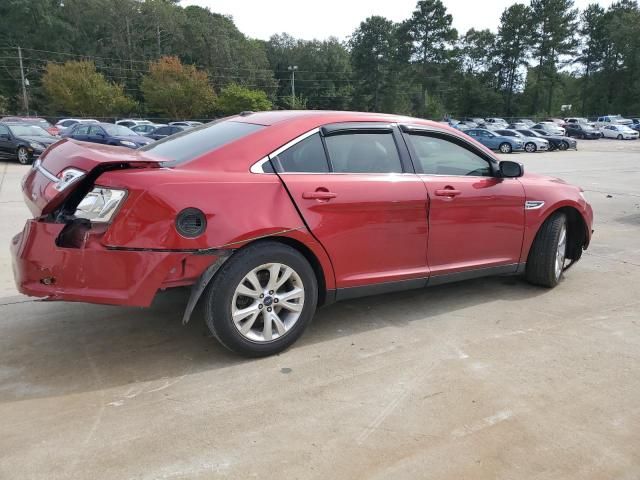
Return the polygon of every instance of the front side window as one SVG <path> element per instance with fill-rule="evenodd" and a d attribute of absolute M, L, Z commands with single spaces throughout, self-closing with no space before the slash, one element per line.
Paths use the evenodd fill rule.
<path fill-rule="evenodd" d="M 4 126 L 5 125 L 0 125 L 0 135 L 9 135 L 9 131 L 8 127 Z"/>
<path fill-rule="evenodd" d="M 407 136 L 418 161 L 417 167 L 423 174 L 458 176 L 492 176 L 490 162 L 468 149 L 453 142 L 439 137 L 413 134 Z"/>
<path fill-rule="evenodd" d="M 278 155 L 271 158 L 278 172 L 322 173 L 329 172 L 328 164 L 322 141 L 319 134 L 315 133 L 297 143 Z"/>
<path fill-rule="evenodd" d="M 354 133 L 333 135 L 326 137 L 325 141 L 333 171 L 339 173 L 402 173 L 402 167 L 397 148 L 392 133 Z"/>

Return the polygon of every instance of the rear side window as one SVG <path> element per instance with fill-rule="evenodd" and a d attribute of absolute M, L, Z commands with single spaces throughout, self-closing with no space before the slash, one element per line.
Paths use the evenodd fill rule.
<path fill-rule="evenodd" d="M 89 126 L 79 126 L 72 132 L 75 134 L 83 135 L 87 135 L 89 131 Z"/>
<path fill-rule="evenodd" d="M 421 173 L 435 175 L 466 176 L 491 176 L 492 174 L 489 162 L 477 154 L 451 141 L 437 137 L 421 135 L 407 135 L 418 162 L 417 166 Z"/>
<path fill-rule="evenodd" d="M 279 172 L 321 173 L 325 173 L 329 172 L 328 164 L 322 141 L 319 134 L 315 133 L 297 143 L 278 155 L 272 158 L 276 169 Z"/>
<path fill-rule="evenodd" d="M 141 150 L 150 152 L 168 160 L 166 166 L 173 166 L 186 162 L 264 128 L 265 126 L 226 120 L 219 122 L 206 124 L 202 126 L 179 133 L 143 147 Z"/>
<path fill-rule="evenodd" d="M 357 133 L 353 134 L 343 134 L 327 136 L 325 141 L 333 171 L 337 173 L 402 173 L 402 167 L 397 148 L 392 133 Z"/>

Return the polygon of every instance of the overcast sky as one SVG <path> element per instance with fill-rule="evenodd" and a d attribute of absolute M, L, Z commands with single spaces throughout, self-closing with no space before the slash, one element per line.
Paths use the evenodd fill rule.
<path fill-rule="evenodd" d="M 207 7 L 214 12 L 232 16 L 238 28 L 247 36 L 267 40 L 272 34 L 286 32 L 297 38 L 310 39 L 325 39 L 330 36 L 335 36 L 341 39 L 348 37 L 363 20 L 372 15 L 381 15 L 395 21 L 400 21 L 408 18 L 415 7 L 416 0 L 237 0 L 182 0 L 181 5 L 185 6 L 194 4 Z M 496 31 L 500 15 L 505 8 L 516 2 L 507 0 L 444 0 L 447 9 L 453 16 L 453 26 L 463 33 L 470 28 L 482 29 L 487 28 Z M 594 1 L 606 7 L 614 0 L 575 0 L 576 6 L 582 9 Z"/>

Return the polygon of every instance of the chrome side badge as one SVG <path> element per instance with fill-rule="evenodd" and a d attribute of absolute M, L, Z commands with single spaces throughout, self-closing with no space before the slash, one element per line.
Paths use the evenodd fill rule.
<path fill-rule="evenodd" d="M 525 210 L 529 210 L 538 209 L 544 206 L 545 202 L 543 201 L 537 201 L 533 200 L 531 201 L 525 201 Z"/>

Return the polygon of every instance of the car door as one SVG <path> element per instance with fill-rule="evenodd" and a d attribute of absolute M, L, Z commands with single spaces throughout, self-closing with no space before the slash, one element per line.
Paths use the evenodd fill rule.
<path fill-rule="evenodd" d="M 89 130 L 90 126 L 88 125 L 77 125 L 69 136 L 74 139 L 82 141 L 89 141 Z"/>
<path fill-rule="evenodd" d="M 89 127 L 88 137 L 88 141 L 95 143 L 104 144 L 108 143 L 108 139 L 105 131 L 101 126 L 93 125 Z"/>
<path fill-rule="evenodd" d="M 4 125 L 0 125 L 0 156 L 5 157 L 14 156 L 16 152 L 17 148 L 13 139 L 10 131 L 8 127 Z"/>
<path fill-rule="evenodd" d="M 405 129 L 405 136 L 419 177 L 424 181 L 430 198 L 429 219 L 428 262 L 432 276 L 449 274 L 494 267 L 507 267 L 515 272 L 520 259 L 524 231 L 525 195 L 524 188 L 518 179 L 496 177 L 497 162 L 469 143 L 450 134 L 416 129 Z"/>
<path fill-rule="evenodd" d="M 311 132 L 270 156 L 273 167 L 282 180 L 310 230 L 326 250 L 332 262 L 337 288 L 364 287 L 374 284 L 407 280 L 426 279 L 428 272 L 426 257 L 428 226 L 427 220 L 428 200 L 425 185 L 412 170 L 406 147 L 397 128 L 387 124 L 368 123 L 364 124 L 333 124 Z M 349 295 L 341 291 L 338 296 Z"/>

